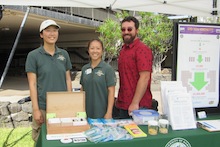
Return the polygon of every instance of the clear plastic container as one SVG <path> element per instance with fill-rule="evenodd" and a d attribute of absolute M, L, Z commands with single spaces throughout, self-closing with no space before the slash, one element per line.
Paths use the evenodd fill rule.
<path fill-rule="evenodd" d="M 142 110 L 134 110 L 132 113 L 132 117 L 135 123 L 139 125 L 147 125 L 149 120 L 158 120 L 159 116 L 159 113 L 157 111 L 149 109 L 144 109 Z"/>

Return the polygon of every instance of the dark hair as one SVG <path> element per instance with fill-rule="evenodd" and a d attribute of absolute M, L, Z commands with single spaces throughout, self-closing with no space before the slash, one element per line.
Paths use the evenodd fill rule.
<path fill-rule="evenodd" d="M 93 41 L 97 41 L 101 44 L 102 50 L 104 50 L 103 43 L 100 39 L 93 39 L 89 41 L 88 44 L 88 50 L 90 46 L 90 45 Z"/>
<path fill-rule="evenodd" d="M 128 22 L 133 21 L 135 24 L 135 28 L 138 29 L 139 27 L 139 22 L 135 17 L 131 16 L 129 16 L 125 17 L 122 21 L 121 24 L 125 22 Z"/>

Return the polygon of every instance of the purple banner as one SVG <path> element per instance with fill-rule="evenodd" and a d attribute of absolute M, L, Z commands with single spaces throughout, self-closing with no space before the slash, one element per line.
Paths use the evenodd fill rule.
<path fill-rule="evenodd" d="M 216 35 L 220 35 L 220 27 L 206 27 L 190 26 L 179 26 L 179 30 L 180 34 L 205 34 Z"/>

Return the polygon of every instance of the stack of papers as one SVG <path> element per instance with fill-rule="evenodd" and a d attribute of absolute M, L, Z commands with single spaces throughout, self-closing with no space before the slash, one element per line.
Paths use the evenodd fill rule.
<path fill-rule="evenodd" d="M 186 88 L 182 86 L 182 82 L 180 81 L 161 81 L 161 92 L 163 113 L 167 116 L 171 125 L 173 130 L 174 130 L 195 129 L 196 127 L 195 115 L 193 106 L 192 101 L 191 95 L 188 93 L 187 92 Z"/>

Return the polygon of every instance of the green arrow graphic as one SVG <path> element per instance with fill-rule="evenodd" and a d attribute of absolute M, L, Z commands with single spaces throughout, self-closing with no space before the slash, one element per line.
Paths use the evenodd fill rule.
<path fill-rule="evenodd" d="M 192 85 L 193 86 L 199 91 L 200 90 L 209 82 L 205 82 L 204 79 L 204 72 L 195 72 L 194 77 L 194 82 L 190 82 Z"/>
<path fill-rule="evenodd" d="M 198 57 L 197 61 L 200 63 L 203 61 L 202 56 L 203 55 L 198 55 Z"/>

